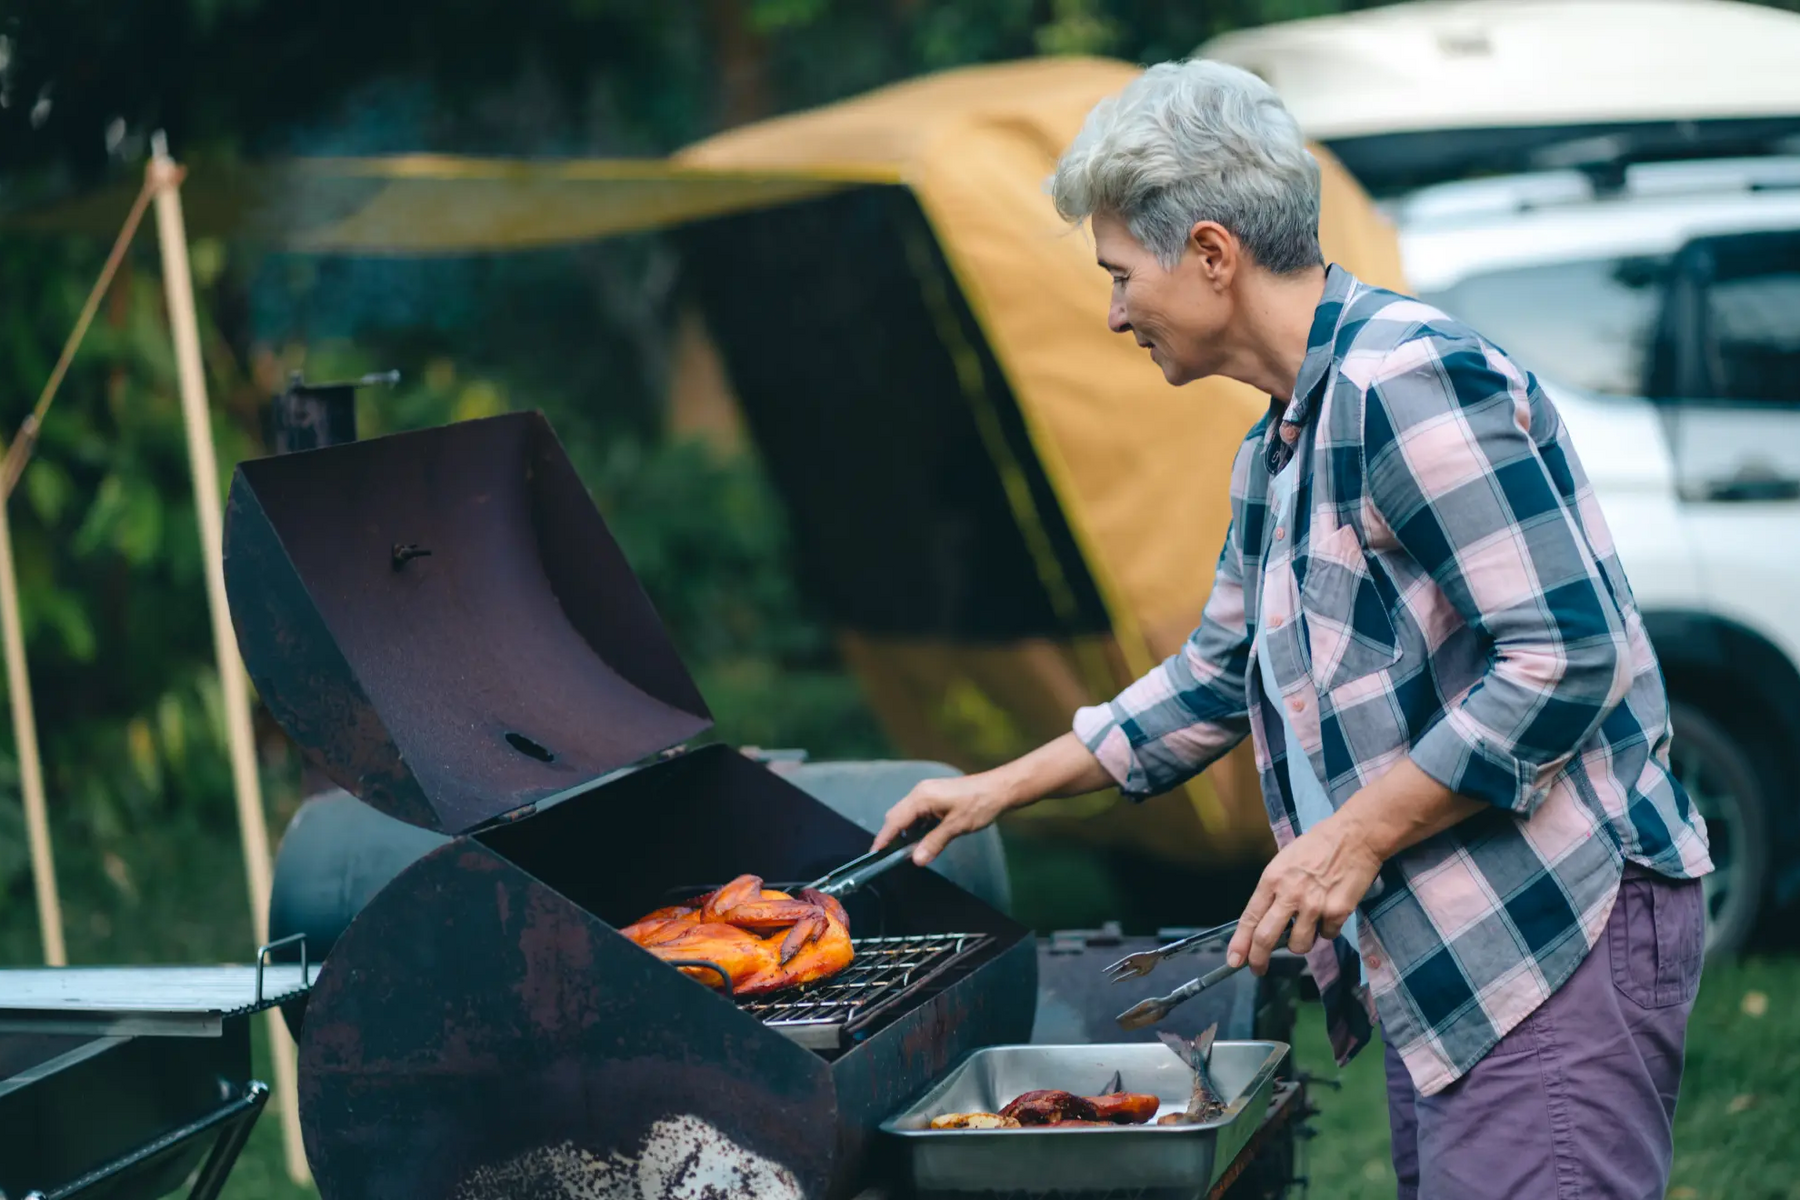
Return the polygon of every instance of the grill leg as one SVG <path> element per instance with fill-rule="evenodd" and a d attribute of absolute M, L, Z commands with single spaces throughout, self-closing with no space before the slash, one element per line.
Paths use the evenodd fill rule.
<path fill-rule="evenodd" d="M 26 1194 L 23 1200 L 72 1200 L 210 1131 L 220 1130 L 211 1154 L 202 1169 L 189 1200 L 216 1200 L 222 1185 L 268 1097 L 267 1085 L 252 1081 L 241 1096 L 227 1102 L 200 1119 L 162 1135 L 139 1148 L 47 1193 L 35 1190 Z"/>
<path fill-rule="evenodd" d="M 189 1200 L 217 1200 L 231 1171 L 268 1099 L 269 1090 L 264 1083 L 253 1081 L 237 1104 L 243 1107 L 220 1133 L 189 1194 Z"/>

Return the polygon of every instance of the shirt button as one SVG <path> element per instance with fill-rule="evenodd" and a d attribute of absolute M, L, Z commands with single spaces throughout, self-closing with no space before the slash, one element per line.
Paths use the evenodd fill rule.
<path fill-rule="evenodd" d="M 1275 539 L 1279 541 L 1285 538 L 1285 527 L 1277 527 L 1274 533 Z"/>
<path fill-rule="evenodd" d="M 1367 966 L 1372 971 L 1379 971 L 1383 964 L 1379 955 L 1370 954 L 1367 959 Z"/>
<path fill-rule="evenodd" d="M 1278 629 L 1283 625 L 1284 621 L 1282 617 L 1278 615 L 1270 618 L 1269 625 L 1271 629 Z"/>
<path fill-rule="evenodd" d="M 1289 700 L 1289 706 L 1291 710 L 1297 713 L 1303 711 L 1305 704 L 1304 700 L 1298 697 Z"/>

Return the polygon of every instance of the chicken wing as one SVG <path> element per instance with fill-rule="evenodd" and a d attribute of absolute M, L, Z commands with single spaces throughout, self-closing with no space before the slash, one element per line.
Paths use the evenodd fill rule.
<path fill-rule="evenodd" d="M 738 995 L 760 995 L 819 981 L 835 974 L 849 965 L 854 957 L 847 914 L 836 899 L 808 889 L 799 898 L 812 909 L 812 914 L 792 927 L 781 940 L 774 967 L 744 981 L 737 986 Z"/>
<path fill-rule="evenodd" d="M 814 915 L 817 905 L 789 897 L 786 893 L 763 887 L 763 881 L 753 874 L 739 877 L 707 899 L 702 910 L 706 920 L 723 922 L 759 932 L 768 933 L 786 929 Z"/>

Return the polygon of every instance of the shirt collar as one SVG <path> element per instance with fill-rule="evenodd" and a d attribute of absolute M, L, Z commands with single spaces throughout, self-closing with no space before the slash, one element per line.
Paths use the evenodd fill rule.
<path fill-rule="evenodd" d="M 1286 464 L 1301 433 L 1317 410 L 1320 387 L 1334 358 L 1338 339 L 1356 284 L 1355 276 L 1333 263 L 1327 269 L 1324 291 L 1315 312 L 1308 337 L 1306 351 L 1292 395 L 1284 407 L 1279 400 L 1271 398 L 1271 417 L 1280 409 L 1279 419 L 1272 420 L 1265 442 L 1271 473 L 1277 472 Z"/>

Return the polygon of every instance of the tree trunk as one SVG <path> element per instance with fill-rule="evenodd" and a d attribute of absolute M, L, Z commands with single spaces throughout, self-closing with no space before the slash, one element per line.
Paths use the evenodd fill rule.
<path fill-rule="evenodd" d="M 762 119 L 772 111 L 769 96 L 767 70 L 767 41 L 748 24 L 747 0 L 709 0 L 709 17 L 717 58 L 720 87 L 720 128 L 725 129 Z"/>

